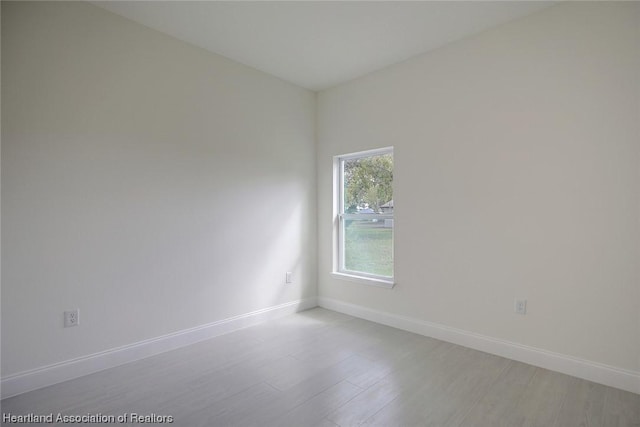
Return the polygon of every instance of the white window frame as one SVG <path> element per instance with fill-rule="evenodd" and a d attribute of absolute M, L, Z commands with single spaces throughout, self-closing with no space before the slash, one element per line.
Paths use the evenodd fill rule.
<path fill-rule="evenodd" d="M 393 155 L 393 147 L 382 148 L 358 152 L 333 157 L 334 176 L 333 191 L 334 196 L 333 215 L 333 250 L 334 254 L 333 259 L 333 269 L 332 274 L 338 278 L 365 284 L 387 288 L 392 288 L 395 284 L 395 270 L 391 277 L 367 273 L 348 270 L 344 268 L 344 248 L 343 221 L 350 219 L 389 219 L 394 220 L 392 228 L 395 235 L 395 225 L 394 214 L 364 214 L 360 213 L 356 214 L 351 214 L 345 213 L 344 198 L 344 161 L 349 160 L 377 156 L 387 154 Z"/>

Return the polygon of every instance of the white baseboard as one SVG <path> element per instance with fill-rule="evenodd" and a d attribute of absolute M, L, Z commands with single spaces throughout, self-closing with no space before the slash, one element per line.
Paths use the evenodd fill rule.
<path fill-rule="evenodd" d="M 498 339 L 443 325 L 384 312 L 328 298 L 318 297 L 318 305 L 324 308 L 400 329 L 478 350 L 591 381 L 631 392 L 640 394 L 640 372 L 627 370 L 577 358 L 503 340 Z"/>
<path fill-rule="evenodd" d="M 0 395 L 2 399 L 86 375 L 185 346 L 286 315 L 312 308 L 317 306 L 317 298 L 314 297 L 282 304 L 177 332 L 116 348 L 16 374 L 2 378 L 0 385 Z"/>

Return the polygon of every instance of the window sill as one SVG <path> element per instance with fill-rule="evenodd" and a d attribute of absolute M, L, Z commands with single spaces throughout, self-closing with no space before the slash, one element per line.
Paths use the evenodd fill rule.
<path fill-rule="evenodd" d="M 330 272 L 333 276 L 339 279 L 345 280 L 362 284 L 380 287 L 390 289 L 394 287 L 395 283 L 393 279 L 389 280 L 380 279 L 354 275 L 338 272 Z"/>

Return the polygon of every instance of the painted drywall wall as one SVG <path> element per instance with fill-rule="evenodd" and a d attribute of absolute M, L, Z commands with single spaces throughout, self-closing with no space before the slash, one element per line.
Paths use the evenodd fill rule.
<path fill-rule="evenodd" d="M 582 2 L 558 5 L 323 92 L 318 97 L 319 296 L 376 310 L 422 320 L 636 372 L 640 371 L 640 225 L 640 64 L 639 3 Z M 332 276 L 332 155 L 394 145 L 395 259 L 396 287 L 390 290 L 341 280 Z M 514 298 L 528 299 L 527 315 L 514 314 Z"/>
<path fill-rule="evenodd" d="M 188 45 L 83 2 L 2 2 L 2 377 L 13 374 L 315 295 L 316 202 L 315 147 L 314 142 L 315 94 L 239 64 Z M 80 327 L 63 328 L 63 310 L 80 308 Z M 285 271 L 293 271 L 294 283 L 285 287 Z"/>

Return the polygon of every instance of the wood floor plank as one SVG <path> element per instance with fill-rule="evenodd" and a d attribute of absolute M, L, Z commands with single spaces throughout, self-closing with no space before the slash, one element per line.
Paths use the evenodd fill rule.
<path fill-rule="evenodd" d="M 487 391 L 484 395 L 470 410 L 460 422 L 460 427 L 510 427 L 513 422 L 511 415 L 516 412 L 517 405 L 525 391 L 536 370 L 533 366 L 513 361 L 509 361 L 509 365 L 492 386 Z"/>
<path fill-rule="evenodd" d="M 238 415 L 244 412 L 248 406 L 261 405 L 267 404 L 276 400 L 281 393 L 265 383 L 259 383 L 254 386 L 226 398 L 218 401 L 206 407 L 194 411 L 188 406 L 176 409 L 172 407 L 168 409 L 182 425 L 193 427 L 204 427 L 220 425 L 232 425 L 238 419 Z"/>
<path fill-rule="evenodd" d="M 425 367 L 426 352 L 414 358 L 405 357 L 403 363 L 388 371 L 379 381 L 367 388 L 358 396 L 328 415 L 329 419 L 341 426 L 353 426 L 361 424 L 374 415 L 382 408 L 394 400 L 402 393 L 418 389 L 423 385 L 430 371 Z M 446 357 L 447 352 L 452 350 L 453 346 L 442 342 L 437 351 L 433 349 L 436 354 L 430 356 L 434 359 Z"/>
<path fill-rule="evenodd" d="M 354 356 L 337 364 L 328 367 L 285 391 L 280 392 L 278 396 L 270 401 L 258 404 L 254 403 L 247 405 L 244 411 L 231 417 L 223 417 L 215 421 L 220 425 L 224 425 L 236 423 L 240 425 L 253 423 L 255 419 L 267 422 L 273 421 L 287 412 L 302 404 L 328 389 L 343 381 L 352 374 L 368 368 L 369 361 L 359 356 Z"/>
<path fill-rule="evenodd" d="M 333 358 L 325 360 L 319 363 L 315 361 L 302 361 L 289 356 L 288 362 L 280 370 L 269 372 L 265 381 L 276 389 L 283 391 L 287 390 L 306 379 L 314 376 L 328 367 L 336 364 L 343 360 L 347 359 L 354 354 L 343 354 L 341 361 Z"/>
<path fill-rule="evenodd" d="M 398 397 L 381 409 L 378 413 L 366 420 L 365 425 L 376 426 L 401 425 L 439 426 L 454 425 L 460 422 L 469 409 L 496 380 L 509 362 L 505 359 L 457 346 L 453 350 L 448 352 L 444 358 L 430 361 L 421 367 L 420 371 L 424 381 L 419 389 L 403 391 Z"/>
<path fill-rule="evenodd" d="M 640 395 L 608 387 L 607 386 L 603 418 L 603 426 L 608 427 L 640 427 Z"/>
<path fill-rule="evenodd" d="M 572 377 L 569 388 L 555 425 L 557 427 L 600 427 L 603 423 L 605 398 L 607 387 L 587 381 Z"/>
<path fill-rule="evenodd" d="M 314 426 L 312 427 L 339 427 L 339 426 L 327 418 L 326 417 L 321 420 Z"/>
<path fill-rule="evenodd" d="M 346 381 L 342 381 L 289 411 L 282 416 L 268 423 L 264 423 L 263 420 L 256 420 L 258 426 L 286 427 L 287 426 L 295 427 L 313 425 L 318 424 L 329 413 L 336 408 L 347 402 L 357 395 L 362 392 L 362 389 Z"/>
<path fill-rule="evenodd" d="M 562 374 L 556 373 L 540 368 L 536 368 L 536 372 L 520 397 L 512 411 L 508 414 L 507 418 L 511 424 L 510 425 L 521 427 L 542 427 L 555 425 L 568 392 L 573 378 Z"/>
<path fill-rule="evenodd" d="M 368 359 L 372 359 L 375 364 L 373 368 L 356 376 L 352 376 L 348 380 L 358 386 L 365 389 L 373 385 L 392 372 L 422 360 L 426 357 L 425 356 L 437 347 L 440 352 L 452 348 L 450 344 L 431 339 L 418 339 L 401 346 L 395 345 L 389 345 L 383 342 L 357 353 L 363 355 Z"/>

